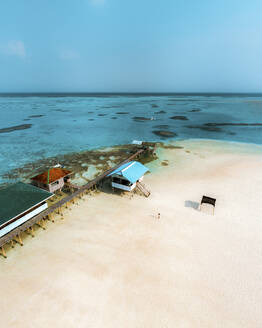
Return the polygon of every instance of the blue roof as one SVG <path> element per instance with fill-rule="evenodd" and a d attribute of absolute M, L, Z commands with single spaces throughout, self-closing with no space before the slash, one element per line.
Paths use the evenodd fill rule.
<path fill-rule="evenodd" d="M 118 168 L 109 174 L 107 175 L 110 176 L 115 174 L 123 176 L 126 179 L 132 183 L 134 183 L 144 175 L 149 169 L 142 164 L 136 161 L 132 161 L 122 165 Z"/>

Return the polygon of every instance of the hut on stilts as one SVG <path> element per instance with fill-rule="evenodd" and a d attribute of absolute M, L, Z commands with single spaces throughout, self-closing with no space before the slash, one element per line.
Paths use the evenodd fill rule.
<path fill-rule="evenodd" d="M 40 174 L 31 178 L 32 184 L 38 187 L 46 190 L 53 193 L 63 188 L 65 184 L 69 184 L 70 182 L 70 176 L 72 173 L 71 171 L 58 167 L 54 167 L 47 170 L 47 171 Z"/>
<path fill-rule="evenodd" d="M 6 188 L 0 190 L 0 239 L 12 231 L 42 212 L 48 208 L 47 200 L 54 195 L 51 193 L 31 185 L 19 182 Z M 20 236 L 18 234 L 17 239 L 20 244 L 22 243 Z M 4 249 L 2 245 L 1 249 L 3 257 L 5 255 Z"/>
<path fill-rule="evenodd" d="M 144 177 L 145 173 L 149 171 L 149 169 L 139 162 L 135 161 L 131 161 L 124 164 L 119 167 L 108 175 L 108 177 L 111 177 L 111 182 L 112 188 L 120 189 L 121 190 L 130 192 L 136 188 L 138 188 L 147 198 L 150 194 L 150 192 L 145 186 L 142 182 Z"/>

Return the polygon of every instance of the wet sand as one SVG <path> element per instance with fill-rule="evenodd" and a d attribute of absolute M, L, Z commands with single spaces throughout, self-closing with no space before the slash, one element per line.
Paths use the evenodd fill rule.
<path fill-rule="evenodd" d="M 159 160 L 148 164 L 152 172 L 145 176 L 144 182 L 152 193 L 149 199 L 136 194 L 132 197 L 100 192 L 94 196 L 87 196 L 76 205 L 65 211 L 63 221 L 58 216 L 55 223 L 48 223 L 46 231 L 38 229 L 35 238 L 26 236 L 23 248 L 17 244 L 14 249 L 8 250 L 8 259 L 0 259 L 1 322 L 4 327 L 133 327 L 262 327 L 262 321 L 262 250 L 261 188 L 262 182 L 262 147 L 211 141 L 186 141 L 176 143 L 181 149 L 158 149 Z M 216 197 L 217 204 L 214 216 L 202 213 L 195 209 L 203 194 Z"/>

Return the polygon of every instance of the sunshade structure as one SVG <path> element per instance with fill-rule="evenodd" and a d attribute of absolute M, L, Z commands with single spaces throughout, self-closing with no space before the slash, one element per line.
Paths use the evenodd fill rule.
<path fill-rule="evenodd" d="M 11 186 L 0 190 L 0 237 L 7 233 L 28 220 L 42 211 L 47 208 L 46 200 L 54 195 L 53 194 L 41 189 L 25 183 L 19 182 Z"/>
<path fill-rule="evenodd" d="M 52 168 L 49 169 L 49 170 L 38 175 L 32 178 L 31 179 L 33 184 L 40 188 L 45 189 L 51 192 L 55 192 L 56 190 L 60 190 L 63 188 L 65 180 L 69 179 L 67 178 L 73 173 L 70 171 L 62 168 L 56 167 Z"/>
<path fill-rule="evenodd" d="M 142 164 L 136 161 L 132 161 L 122 165 L 118 168 L 116 169 L 107 176 L 112 176 L 112 187 L 128 191 L 130 191 L 135 188 L 137 182 L 141 181 L 144 175 L 149 169 Z"/>
<path fill-rule="evenodd" d="M 214 216 L 214 212 L 216 201 L 216 199 L 211 197 L 205 196 L 203 196 L 201 201 L 200 208 L 201 211 L 205 211 L 206 213 L 210 213 L 210 212 L 209 208 L 213 209 L 211 211 Z"/>

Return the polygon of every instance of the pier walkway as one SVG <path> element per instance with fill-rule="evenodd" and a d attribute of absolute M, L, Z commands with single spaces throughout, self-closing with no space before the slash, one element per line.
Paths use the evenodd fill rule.
<path fill-rule="evenodd" d="M 43 219 L 47 219 L 54 222 L 53 215 L 55 213 L 62 215 L 61 209 L 64 205 L 67 209 L 67 205 L 70 203 L 74 203 L 76 197 L 80 198 L 87 192 L 95 188 L 97 184 L 103 180 L 107 175 L 125 163 L 130 161 L 140 156 L 144 152 L 148 150 L 147 148 L 142 148 L 144 149 L 140 149 L 123 161 L 114 167 L 104 172 L 100 175 L 83 186 L 79 188 L 73 193 L 70 195 L 65 197 L 59 201 L 54 204 L 50 206 L 45 210 L 39 214 L 35 216 L 16 228 L 0 238 L 0 255 L 6 256 L 4 245 L 10 242 L 12 247 L 14 242 L 18 242 L 22 247 L 23 243 L 20 234 L 25 231 L 27 231 L 33 235 L 33 226 L 36 224 L 40 226 L 45 229 L 43 223 Z"/>

